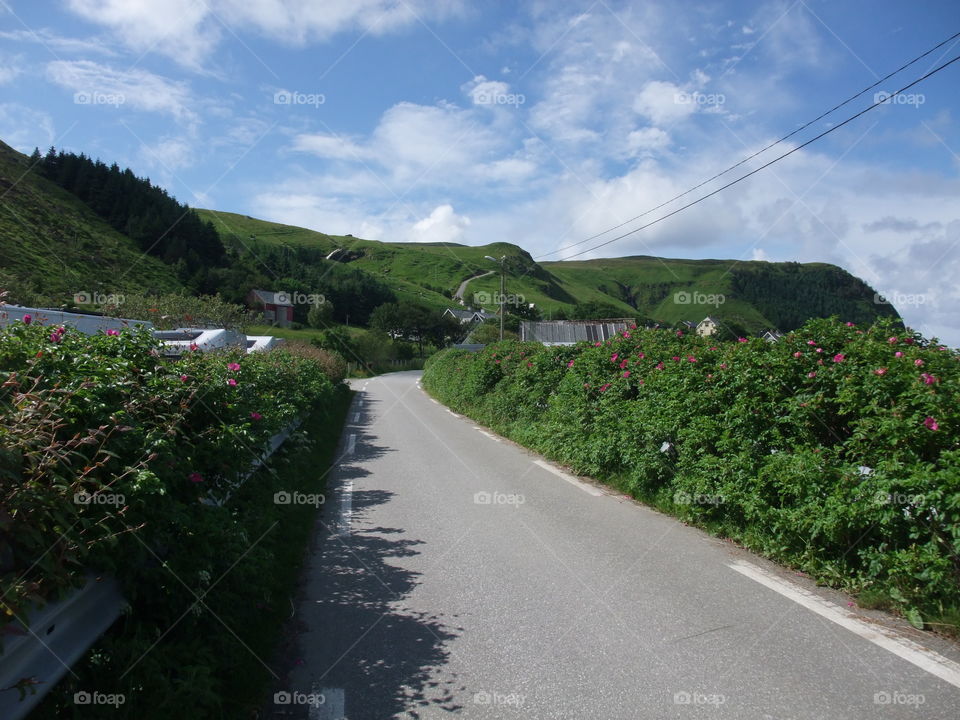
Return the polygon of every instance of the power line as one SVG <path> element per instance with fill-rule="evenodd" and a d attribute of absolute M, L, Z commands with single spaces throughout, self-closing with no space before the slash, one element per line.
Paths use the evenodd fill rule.
<path fill-rule="evenodd" d="M 610 244 L 658 223 L 711 197 L 753 175 L 846 125 L 856 119 L 923 81 L 954 63 L 960 60 L 959 55 L 950 60 L 881 100 L 876 101 L 871 105 L 852 116 L 783 154 L 758 167 L 742 176 L 675 210 L 644 225 L 563 259 L 567 260 L 582 255 Z"/>
<path fill-rule="evenodd" d="M 623 222 L 577 242 L 541 255 L 537 256 L 537 260 L 586 243 L 601 236 L 625 226 L 660 209 L 689 194 L 746 163 L 757 156 L 787 140 L 798 133 L 853 101 L 904 70 L 960 36 L 958 32 L 916 57 L 867 87 L 792 131 L 720 172 L 679 194 L 646 211 Z"/>

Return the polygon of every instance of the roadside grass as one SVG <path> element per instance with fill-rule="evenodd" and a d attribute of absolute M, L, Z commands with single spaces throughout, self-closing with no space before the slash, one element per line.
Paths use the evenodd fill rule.
<path fill-rule="evenodd" d="M 335 454 L 353 394 L 344 384 L 328 405 L 316 408 L 285 444 L 238 489 L 226 506 L 242 525 L 247 542 L 224 575 L 190 589 L 198 601 L 185 609 L 181 620 L 192 614 L 195 622 L 178 622 L 169 627 L 151 625 L 149 616 L 126 614 L 89 651 L 31 715 L 32 720 L 90 717 L 88 707 L 73 703 L 74 692 L 97 690 L 123 693 L 126 702 L 109 710 L 109 716 L 123 720 L 166 720 L 176 711 L 189 718 L 256 718 L 275 676 L 270 663 L 281 643 L 283 626 L 289 617 L 292 599 L 309 545 L 318 505 L 277 502 L 276 493 L 315 495 L 325 493 L 327 474 L 336 461 Z M 180 582 L 191 584 L 196 581 L 188 574 Z"/>
<path fill-rule="evenodd" d="M 260 707 L 274 680 L 262 661 L 272 658 L 280 642 L 282 627 L 289 618 L 292 599 L 308 550 L 318 510 L 312 505 L 280 505 L 282 517 L 276 518 L 274 497 L 277 492 L 300 493 L 307 495 L 325 493 L 328 474 L 337 460 L 335 453 L 354 393 L 346 389 L 338 395 L 335 406 L 317 411 L 299 429 L 311 444 L 287 443 L 269 463 L 248 480 L 236 497 L 236 507 L 268 509 L 251 522 L 250 537 L 252 541 L 263 534 L 273 558 L 270 573 L 262 579 L 264 596 L 275 600 L 258 608 L 257 619 L 235 629 L 250 653 L 238 645 L 235 657 L 238 665 L 226 676 L 224 717 L 253 717 L 255 709 Z M 214 589 L 209 605 L 217 603 Z M 236 598 L 224 597 L 225 605 L 233 602 Z"/>

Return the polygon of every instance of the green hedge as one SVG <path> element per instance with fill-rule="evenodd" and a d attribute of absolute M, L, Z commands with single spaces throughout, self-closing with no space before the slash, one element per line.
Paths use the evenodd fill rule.
<path fill-rule="evenodd" d="M 824 581 L 863 593 L 876 604 L 901 608 L 916 625 L 936 619 L 956 627 L 960 605 L 960 367 L 960 354 L 885 321 L 864 329 L 832 319 L 812 321 L 774 344 L 758 339 L 724 343 L 672 331 L 635 329 L 603 344 L 548 348 L 532 343 L 504 342 L 476 354 L 448 350 L 429 360 L 422 386 L 454 409 L 581 472 L 611 482 L 625 492 L 810 573 Z"/>
<path fill-rule="evenodd" d="M 272 494 L 281 490 L 317 493 L 342 424 L 349 393 L 341 381 L 328 377 L 320 363 L 279 350 L 263 353 L 191 353 L 175 363 L 162 359 L 151 335 L 143 330 L 91 337 L 73 331 L 18 323 L 0 332 L 0 589 L 6 619 L 23 619 L 33 604 L 62 597 L 91 570 L 117 575 L 132 609 L 76 672 L 92 684 L 79 689 L 126 695 L 117 717 L 162 718 L 188 710 L 191 717 L 241 716 L 225 710 L 252 703 L 265 670 L 243 645 L 256 645 L 267 656 L 279 625 L 271 616 L 288 611 L 288 594 L 316 506 L 275 504 Z M 290 476 L 271 463 L 240 484 L 272 435 L 304 417 L 307 427 L 287 442 L 312 463 Z M 54 717 L 81 712 L 64 693 L 79 682 L 75 679 L 62 683 L 40 708 Z"/>

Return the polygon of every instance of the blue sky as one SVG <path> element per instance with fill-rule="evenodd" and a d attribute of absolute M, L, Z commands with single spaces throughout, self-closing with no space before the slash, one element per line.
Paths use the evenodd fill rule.
<path fill-rule="evenodd" d="M 755 2 L 461 2 L 457 0 L 114 0 L 1 1 L 0 6 L 0 138 L 26 152 L 53 144 L 131 167 L 191 205 L 236 212 L 325 231 L 393 241 L 513 242 L 556 260 L 576 251 L 560 249 L 645 211 L 766 145 L 960 30 L 960 7 L 955 0 Z M 884 106 L 712 199 L 585 257 L 644 254 L 674 257 L 824 261 L 843 265 L 890 298 L 914 328 L 960 346 L 960 127 L 959 62 L 912 90 L 907 103 Z M 873 91 L 744 167 L 753 167 L 874 102 Z M 960 52 L 954 42 L 878 88 L 890 92 Z"/>

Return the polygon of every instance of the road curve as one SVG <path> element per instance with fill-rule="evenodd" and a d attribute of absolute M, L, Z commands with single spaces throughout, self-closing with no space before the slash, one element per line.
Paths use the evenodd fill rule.
<path fill-rule="evenodd" d="M 954 644 L 923 634 L 884 616 L 855 611 L 863 620 L 852 619 L 845 595 L 815 588 L 808 580 L 620 496 L 556 472 L 538 456 L 490 434 L 430 399 L 418 386 L 419 373 L 397 373 L 351 383 L 357 391 L 298 600 L 297 659 L 284 681 L 293 703 L 276 708 L 276 717 L 364 720 L 392 718 L 536 718 L 546 720 L 669 718 L 777 719 L 956 718 L 960 715 L 960 654 Z"/>
<path fill-rule="evenodd" d="M 472 281 L 492 274 L 496 271 L 491 270 L 478 275 L 473 276 L 462 281 L 454 295 L 454 299 L 463 300 L 463 295 L 466 290 L 467 285 Z"/>

